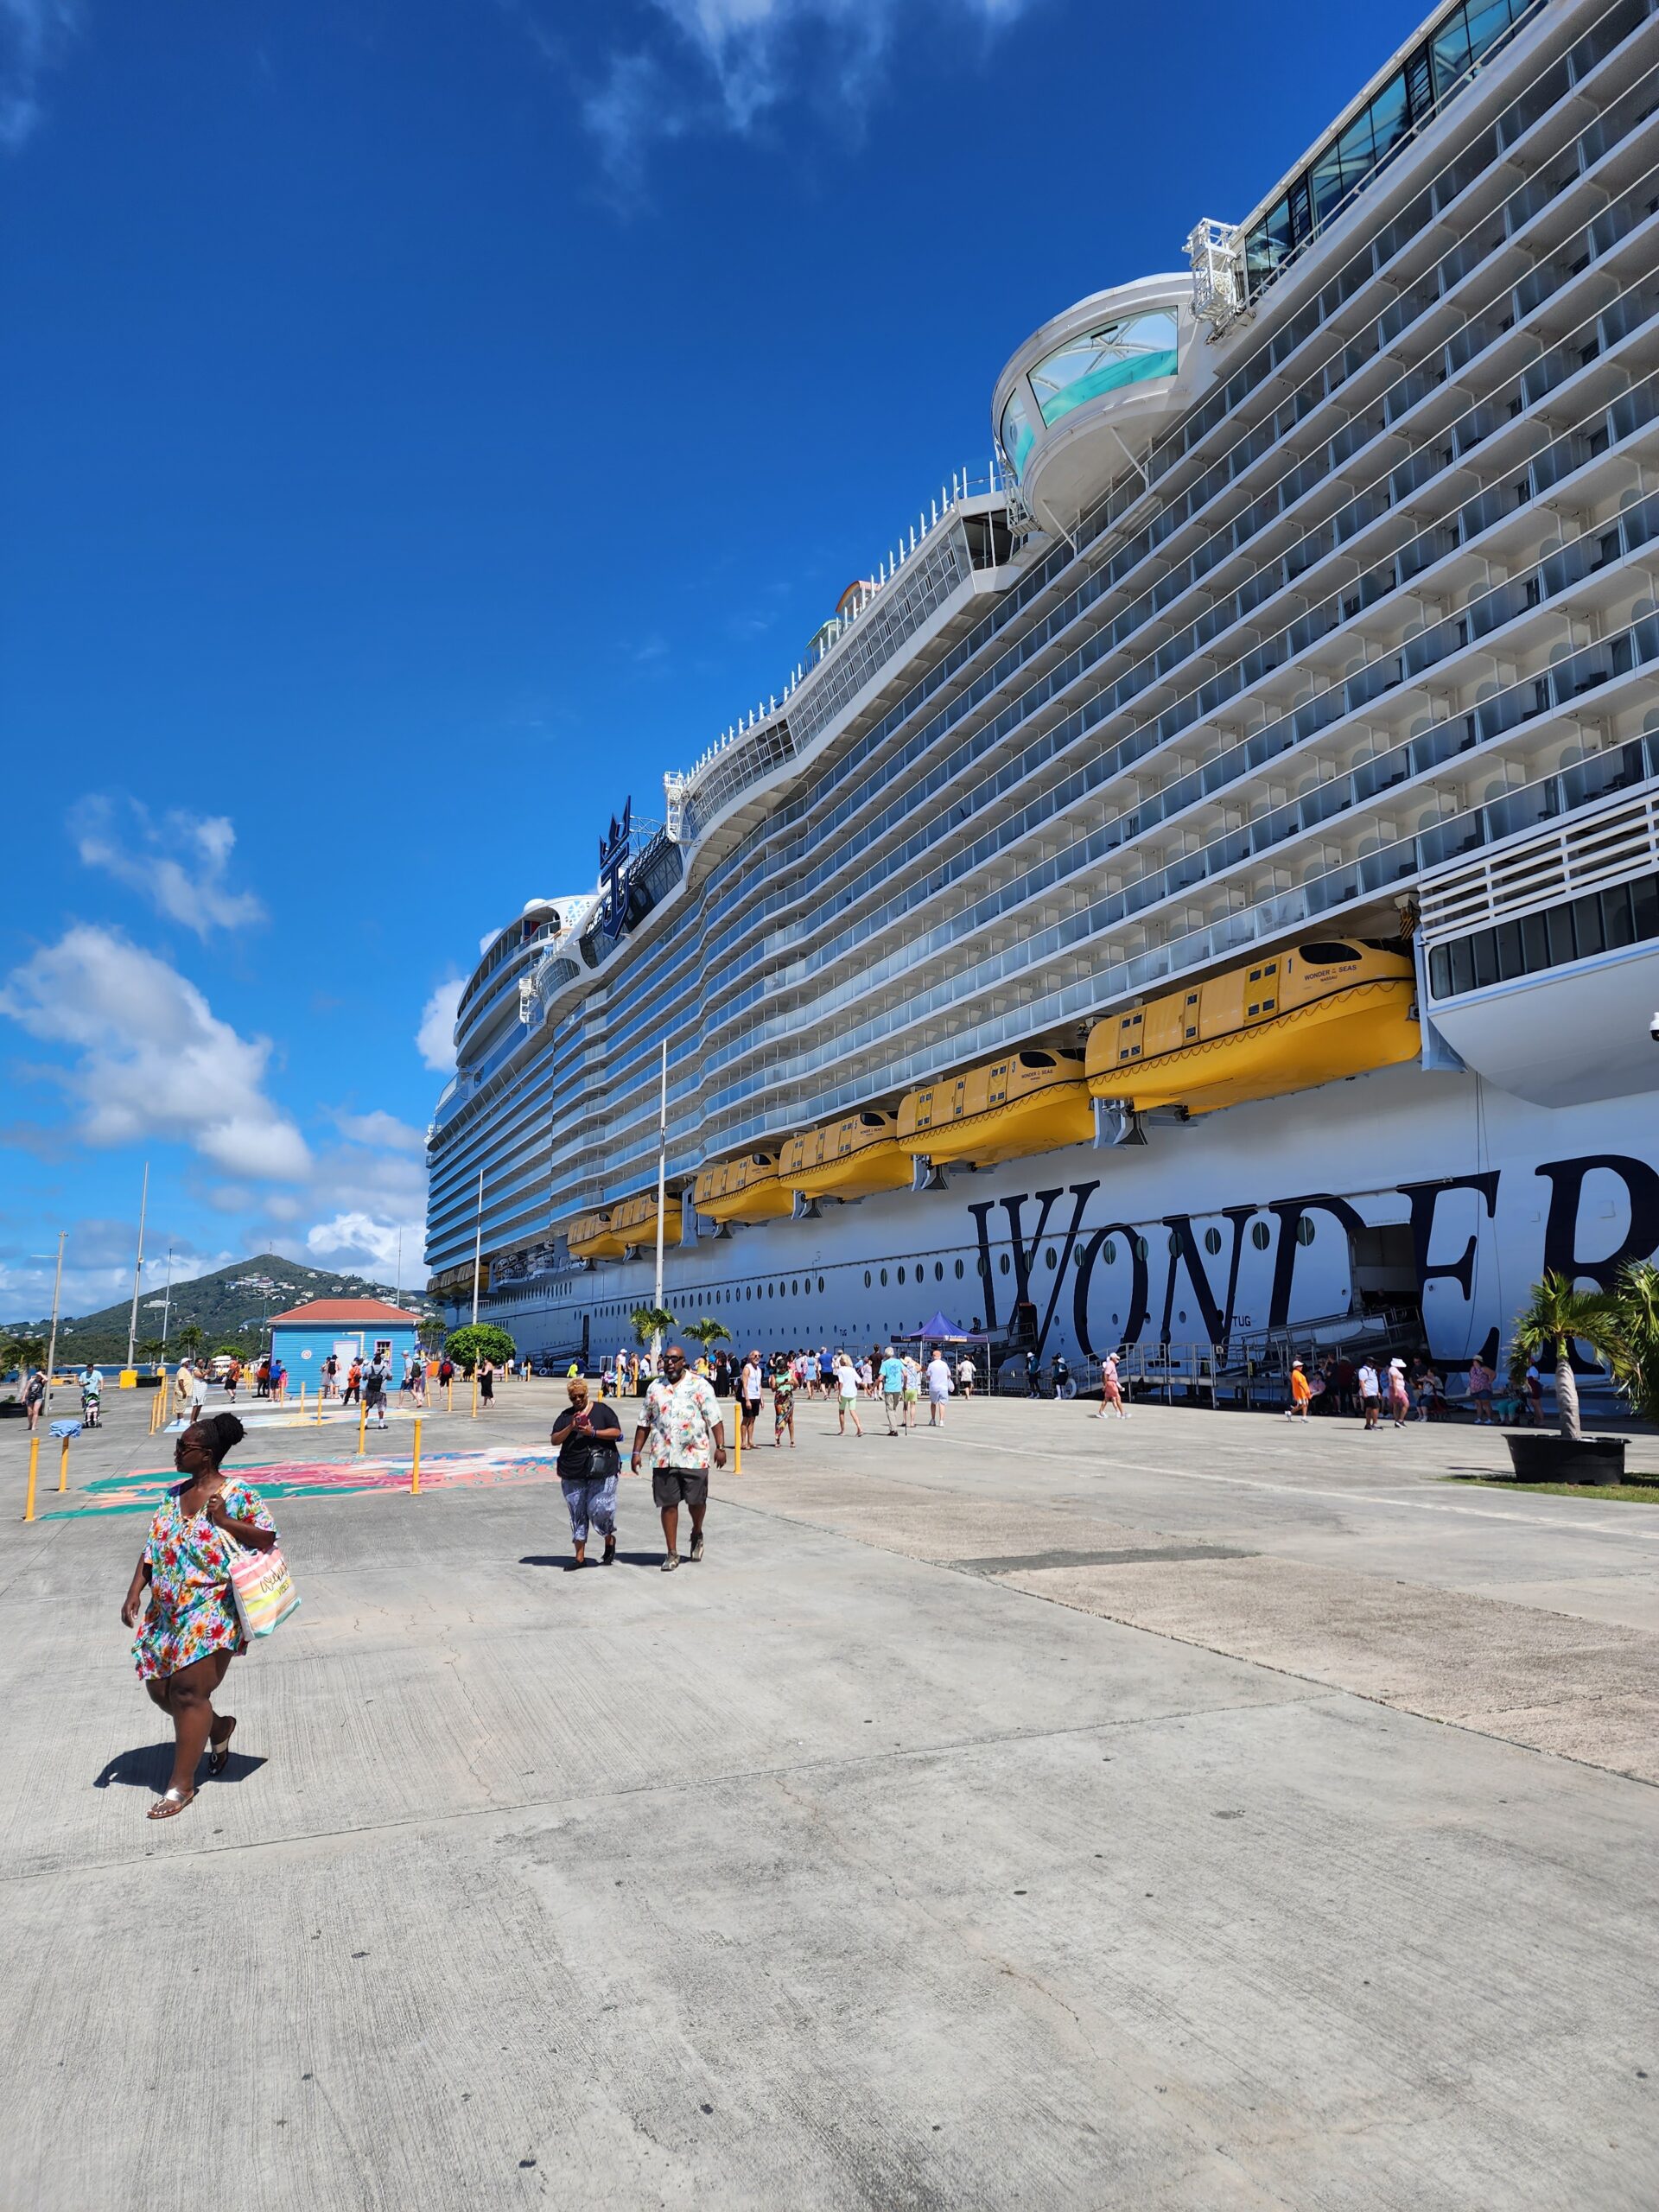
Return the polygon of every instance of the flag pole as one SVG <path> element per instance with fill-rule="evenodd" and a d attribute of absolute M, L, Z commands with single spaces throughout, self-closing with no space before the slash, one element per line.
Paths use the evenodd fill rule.
<path fill-rule="evenodd" d="M 133 1368 L 135 1358 L 137 1319 L 143 1254 L 143 1240 L 147 1206 L 148 1161 L 144 1164 L 141 1198 L 141 1210 L 130 1319 L 129 1344 L 126 1365 L 129 1371 Z"/>

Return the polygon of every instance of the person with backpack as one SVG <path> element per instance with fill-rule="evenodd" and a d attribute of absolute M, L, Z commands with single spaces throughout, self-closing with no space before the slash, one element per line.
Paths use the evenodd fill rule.
<path fill-rule="evenodd" d="M 438 1380 L 447 1393 L 452 1384 L 454 1373 L 454 1364 L 447 1353 L 440 1361 L 438 1370 Z"/>
<path fill-rule="evenodd" d="M 363 1370 L 360 1360 L 353 1357 L 347 1371 L 346 1386 L 341 1400 L 342 1406 L 348 1405 L 353 1402 L 362 1402 L 362 1389 Z"/>
<path fill-rule="evenodd" d="M 387 1426 L 385 1415 L 386 1392 L 390 1379 L 390 1361 L 378 1353 L 364 1371 L 362 1380 L 362 1402 L 365 1415 L 373 1415 L 378 1427 L 383 1429 Z"/>

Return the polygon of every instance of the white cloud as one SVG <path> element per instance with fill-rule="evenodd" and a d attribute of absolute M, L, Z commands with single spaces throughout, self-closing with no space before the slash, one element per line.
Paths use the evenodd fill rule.
<path fill-rule="evenodd" d="M 329 1219 L 315 1224 L 306 1234 L 305 1255 L 338 1271 L 357 1270 L 402 1288 L 406 1295 L 423 1289 L 426 1275 L 423 1260 L 423 1225 L 419 1220 L 379 1221 L 363 1211 L 340 1211 Z"/>
<path fill-rule="evenodd" d="M 137 1221 L 84 1217 L 67 1225 L 60 1314 L 73 1318 L 126 1302 L 130 1298 L 137 1242 Z M 41 1231 L 17 1246 L 0 1245 L 0 1313 L 10 1321 L 32 1320 L 50 1315 L 54 1289 L 55 1234 Z M 175 1238 L 173 1244 L 172 1280 L 175 1284 L 230 1265 L 239 1254 L 202 1250 Z M 167 1244 L 163 1239 L 159 1248 L 148 1249 L 141 1278 L 138 1334 L 143 1338 L 156 1332 L 145 1302 L 162 1294 L 168 1275 Z"/>
<path fill-rule="evenodd" d="M 83 14 L 78 0 L 0 0 L 0 148 L 16 151 L 32 134 L 41 115 L 37 87 L 41 75 L 60 61 L 80 28 Z"/>
<path fill-rule="evenodd" d="M 231 1175 L 299 1182 L 312 1172 L 311 1154 L 296 1124 L 267 1097 L 262 1087 L 272 1046 L 265 1038 L 245 1039 L 214 1015 L 201 991 L 165 962 L 110 930 L 81 925 L 15 969 L 0 989 L 0 1009 L 38 1039 L 68 1048 L 70 1063 L 48 1071 L 75 1104 L 79 1139 L 96 1147 L 111 1147 L 152 1137 L 185 1141 L 210 1165 Z"/>
<path fill-rule="evenodd" d="M 865 105 L 880 80 L 882 60 L 899 19 L 931 15 L 959 35 L 963 29 L 990 34 L 1018 16 L 1028 0 L 654 0 L 664 35 L 634 49 L 610 54 L 603 80 L 582 101 L 582 117 L 614 180 L 628 188 L 638 183 L 645 153 L 654 142 L 723 130 L 747 134 L 772 110 L 804 93 L 855 112 Z"/>
<path fill-rule="evenodd" d="M 353 1115 L 337 1110 L 334 1117 L 342 1135 L 352 1143 L 402 1152 L 423 1154 L 426 1140 L 422 1131 L 379 1109 L 363 1115 Z"/>
<path fill-rule="evenodd" d="M 157 826 L 143 804 L 130 798 L 117 802 L 99 795 L 80 804 L 70 817 L 79 856 L 84 864 L 101 868 L 149 899 L 162 913 L 206 937 L 213 928 L 235 928 L 264 919 L 264 909 L 251 892 L 231 890 L 226 881 L 235 843 L 234 827 L 227 817 L 169 811 Z"/>
<path fill-rule="evenodd" d="M 414 1042 L 427 1068 L 443 1072 L 453 1072 L 456 1064 L 453 1032 L 460 1000 L 466 981 L 460 976 L 449 976 L 438 983 L 425 1003 Z"/>

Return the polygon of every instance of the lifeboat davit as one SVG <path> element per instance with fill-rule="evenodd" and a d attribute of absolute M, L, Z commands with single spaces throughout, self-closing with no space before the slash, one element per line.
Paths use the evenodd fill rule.
<path fill-rule="evenodd" d="M 912 1158 L 897 1140 L 898 1116 L 891 1111 L 864 1109 L 797 1136 L 783 1148 L 779 1172 L 785 1186 L 810 1197 L 830 1196 L 849 1198 L 909 1187 L 912 1179 Z"/>
<path fill-rule="evenodd" d="M 1090 1033 L 1085 1058 L 1091 1096 L 1122 1103 L 1139 1111 L 1179 1104 L 1194 1115 L 1298 1091 L 1419 1057 L 1414 962 L 1398 944 L 1332 939 L 1312 941 L 1148 1002 L 1131 1013 L 1100 1022 Z"/>
<path fill-rule="evenodd" d="M 572 1255 L 580 1260 L 594 1261 L 622 1257 L 625 1248 L 623 1241 L 613 1233 L 608 1215 L 603 1212 L 591 1212 L 577 1217 L 568 1232 L 567 1242 Z"/>
<path fill-rule="evenodd" d="M 906 1094 L 898 1112 L 897 1142 L 907 1154 L 925 1156 L 935 1164 L 967 1161 L 983 1166 L 1090 1141 L 1093 1131 L 1092 1110 L 1083 1059 L 1033 1047 Z"/>
<path fill-rule="evenodd" d="M 709 1165 L 700 1172 L 694 1183 L 693 1201 L 696 1211 L 721 1224 L 754 1224 L 789 1217 L 793 1210 L 791 1187 L 780 1179 L 779 1155 L 772 1151 L 759 1151 L 732 1160 Z"/>
<path fill-rule="evenodd" d="M 620 1202 L 610 1210 L 610 1230 L 625 1248 L 655 1249 L 658 1235 L 658 1198 L 654 1189 Z M 677 1246 L 681 1243 L 682 1215 L 677 1195 L 669 1194 L 663 1227 L 663 1242 L 665 1248 Z"/>

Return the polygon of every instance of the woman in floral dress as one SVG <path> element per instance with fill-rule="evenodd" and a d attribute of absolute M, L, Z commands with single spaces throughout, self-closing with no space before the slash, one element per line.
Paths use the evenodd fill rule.
<path fill-rule="evenodd" d="M 207 1748 L 210 1775 L 225 1770 L 236 1718 L 215 1713 L 212 1700 L 232 1657 L 245 1649 L 230 1582 L 230 1564 L 238 1546 L 264 1552 L 274 1548 L 277 1536 L 270 1512 L 253 1489 L 223 1474 L 222 1460 L 245 1433 L 237 1416 L 224 1413 L 189 1426 L 177 1440 L 175 1465 L 183 1478 L 156 1511 L 120 1613 L 124 1624 L 137 1630 L 132 1656 L 149 1698 L 171 1716 L 176 1736 L 171 1786 L 149 1811 L 151 1820 L 175 1817 L 194 1800 L 197 1764 Z"/>

